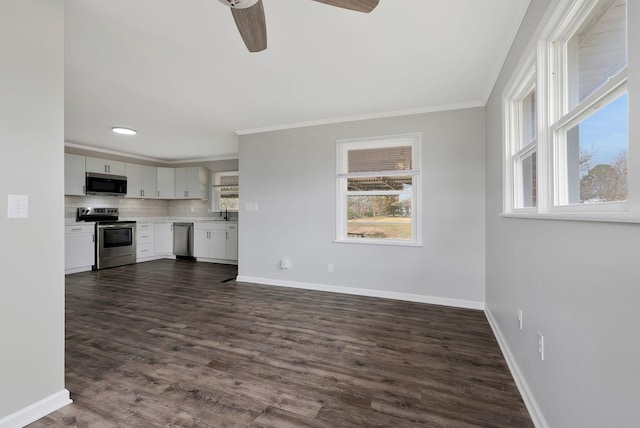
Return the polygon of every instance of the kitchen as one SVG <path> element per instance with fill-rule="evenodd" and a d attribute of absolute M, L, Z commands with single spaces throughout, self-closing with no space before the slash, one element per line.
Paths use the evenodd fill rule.
<path fill-rule="evenodd" d="M 137 159 L 107 157 L 102 153 L 96 153 L 102 157 L 88 156 L 76 147 L 68 147 L 65 156 L 65 273 L 68 274 L 132 263 L 169 258 L 187 258 L 216 263 L 238 264 L 238 184 L 237 159 L 204 162 L 198 165 L 176 167 L 144 165 Z M 174 249 L 174 239 L 181 239 L 177 234 L 180 228 L 174 229 L 174 223 L 191 225 L 185 237 L 187 252 Z M 109 241 L 108 234 L 116 235 L 118 224 L 128 232 L 126 242 L 114 241 L 112 250 L 104 249 L 104 243 Z M 130 257 L 119 256 L 118 261 L 107 261 L 105 254 L 115 250 Z M 121 190 L 114 192 L 114 185 Z"/>

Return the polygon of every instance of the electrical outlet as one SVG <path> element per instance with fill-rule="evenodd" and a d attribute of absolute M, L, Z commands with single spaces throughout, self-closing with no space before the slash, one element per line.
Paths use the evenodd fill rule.
<path fill-rule="evenodd" d="M 518 308 L 518 321 L 519 329 L 522 330 L 523 330 L 523 310 L 520 308 Z"/>
<path fill-rule="evenodd" d="M 543 335 L 539 332 L 537 333 L 538 337 L 538 350 L 541 360 L 544 360 L 544 339 Z"/>
<path fill-rule="evenodd" d="M 328 263 L 328 271 L 329 273 L 333 273 L 334 271 L 334 264 L 332 263 Z"/>

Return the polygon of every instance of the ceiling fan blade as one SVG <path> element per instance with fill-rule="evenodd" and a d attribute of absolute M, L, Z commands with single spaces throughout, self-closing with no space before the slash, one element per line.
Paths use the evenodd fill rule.
<path fill-rule="evenodd" d="M 267 48 L 266 22 L 262 0 L 259 0 L 256 4 L 248 8 L 241 9 L 239 8 L 232 8 L 231 11 L 237 27 L 245 44 L 250 52 L 259 52 Z"/>
<path fill-rule="evenodd" d="M 315 1 L 329 5 L 352 10 L 367 13 L 371 12 L 378 4 L 380 0 L 313 0 Z"/>

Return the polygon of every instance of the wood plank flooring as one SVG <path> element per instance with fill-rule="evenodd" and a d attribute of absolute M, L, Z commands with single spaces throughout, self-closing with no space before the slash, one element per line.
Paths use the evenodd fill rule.
<path fill-rule="evenodd" d="M 533 427 L 483 312 L 398 301 L 223 281 L 236 276 L 236 266 L 162 260 L 72 275 L 66 277 L 66 384 L 74 403 L 30 425 L 34 427 L 462 427 Z"/>

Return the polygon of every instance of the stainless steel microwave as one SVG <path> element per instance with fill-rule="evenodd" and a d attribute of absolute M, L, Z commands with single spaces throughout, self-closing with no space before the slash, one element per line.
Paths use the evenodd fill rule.
<path fill-rule="evenodd" d="M 88 195 L 123 196 L 127 194 L 127 177 L 125 176 L 112 175 L 86 172 L 85 193 Z"/>

